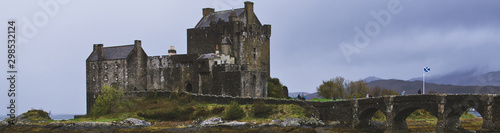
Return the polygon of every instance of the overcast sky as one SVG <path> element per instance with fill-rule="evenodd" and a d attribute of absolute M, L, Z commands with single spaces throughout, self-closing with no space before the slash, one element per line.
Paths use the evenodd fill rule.
<path fill-rule="evenodd" d="M 262 24 L 272 24 L 271 49 L 271 76 L 279 78 L 283 84 L 288 86 L 290 92 L 304 91 L 313 93 L 322 81 L 338 76 L 342 76 L 349 80 L 357 80 L 372 76 L 384 78 L 408 79 L 422 76 L 422 68 L 427 65 L 433 70 L 426 75 L 435 76 L 458 71 L 475 71 L 479 73 L 500 70 L 500 44 L 500 1 L 433 1 L 429 0 L 375 1 L 342 1 L 336 0 L 326 1 L 272 0 L 254 0 L 254 11 Z M 106 46 L 133 44 L 134 40 L 142 40 L 144 49 L 148 55 L 166 55 L 170 45 L 174 46 L 179 54 L 186 54 L 186 29 L 193 28 L 202 16 L 202 8 L 211 7 L 217 11 L 244 7 L 242 0 L 164 1 L 156 0 L 142 1 L 131 1 L 111 0 L 107 1 L 89 0 L 42 0 L 38 1 L 28 0 L 0 1 L 0 19 L 4 28 L 0 28 L 0 41 L 6 45 L 7 27 L 7 20 L 16 19 L 18 23 L 19 42 L 17 49 L 19 74 L 17 96 L 18 112 L 24 112 L 30 109 L 42 109 L 57 114 L 84 114 L 86 109 L 85 59 L 91 54 L 93 44 L 102 43 Z M 9 83 L 5 79 L 0 85 L 4 92 L 0 97 L 0 105 L 8 106 L 7 92 Z M 0 59 L 3 64 L 1 70 L 7 70 L 7 48 L 3 47 L 0 51 L 4 57 Z M 47 11 L 43 3 L 56 3 L 49 6 Z M 7 75 L 6 71 L 0 71 L 1 75 Z M 0 112 L 8 112 L 5 108 Z"/>

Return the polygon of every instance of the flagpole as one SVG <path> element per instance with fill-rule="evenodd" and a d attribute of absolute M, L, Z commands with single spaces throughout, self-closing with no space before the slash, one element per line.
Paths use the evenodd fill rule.
<path fill-rule="evenodd" d="M 430 72 L 430 68 L 428 67 L 424 67 L 423 78 L 423 82 L 422 80 L 423 84 L 423 93 L 421 94 L 425 94 L 426 90 L 425 92 L 425 73 Z"/>
<path fill-rule="evenodd" d="M 422 94 L 425 94 L 426 90 L 425 92 L 425 70 L 423 73 L 423 90 Z"/>

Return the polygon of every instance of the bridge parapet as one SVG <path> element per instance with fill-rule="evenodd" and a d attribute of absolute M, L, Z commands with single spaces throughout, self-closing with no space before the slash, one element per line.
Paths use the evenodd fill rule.
<path fill-rule="evenodd" d="M 487 131 L 500 131 L 500 96 L 496 95 L 470 94 L 428 94 L 426 95 L 389 96 L 370 98 L 363 98 L 350 100 L 329 102 L 316 102 L 309 104 L 316 108 L 320 113 L 320 119 L 327 121 L 338 121 L 345 124 L 350 124 L 351 127 L 361 128 L 365 128 L 369 127 L 369 121 L 376 111 L 380 110 L 382 112 L 386 115 L 386 120 L 385 124 L 387 129 L 396 130 L 407 130 L 406 118 L 413 112 L 418 109 L 423 109 L 429 112 L 438 119 L 436 130 L 438 132 L 461 131 L 459 118 L 468 108 L 473 108 L 481 114 L 484 120 L 482 130 Z"/>

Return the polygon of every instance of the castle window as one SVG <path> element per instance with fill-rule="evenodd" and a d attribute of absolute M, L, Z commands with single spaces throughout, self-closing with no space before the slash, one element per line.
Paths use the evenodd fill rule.
<path fill-rule="evenodd" d="M 189 68 L 190 67 L 190 63 L 187 63 L 187 67 Z"/>
<path fill-rule="evenodd" d="M 104 68 L 107 69 L 108 68 L 106 63 L 105 65 L 104 63 Z"/>
<path fill-rule="evenodd" d="M 118 78 L 118 75 L 116 73 L 115 75 L 115 79 L 117 82 Z"/>
<path fill-rule="evenodd" d="M 219 63 L 216 61 L 214 61 L 214 65 L 217 65 Z"/>
<path fill-rule="evenodd" d="M 105 75 L 104 80 L 108 80 L 108 77 L 106 76 Z"/>
<path fill-rule="evenodd" d="M 164 71 L 161 71 L 161 77 L 160 79 L 163 83 L 164 79 Z"/>
<path fill-rule="evenodd" d="M 168 67 L 169 68 L 171 68 L 171 64 L 169 62 Z"/>
<path fill-rule="evenodd" d="M 176 63 L 176 67 L 179 67 L 179 63 Z"/>
<path fill-rule="evenodd" d="M 95 69 L 96 68 L 94 63 L 92 66 L 92 69 Z"/>
<path fill-rule="evenodd" d="M 92 76 L 92 81 L 96 81 L 94 76 L 93 78 Z"/>
<path fill-rule="evenodd" d="M 226 62 L 228 61 L 224 61 L 224 64 L 228 63 Z"/>
<path fill-rule="evenodd" d="M 253 48 L 254 52 L 253 53 L 253 57 L 255 61 L 256 58 L 256 48 Z"/>
<path fill-rule="evenodd" d="M 96 98 L 96 95 L 93 95 L 93 98 Z"/>
<path fill-rule="evenodd" d="M 118 68 L 119 64 L 117 63 L 115 63 L 115 68 Z"/>

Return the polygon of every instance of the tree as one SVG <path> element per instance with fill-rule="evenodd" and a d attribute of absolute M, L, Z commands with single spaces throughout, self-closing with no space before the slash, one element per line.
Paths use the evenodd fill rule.
<path fill-rule="evenodd" d="M 284 94 L 283 93 L 283 86 L 280 82 L 278 78 L 268 78 L 268 87 L 267 92 L 268 90 L 268 95 L 267 95 L 268 97 L 281 98 L 285 98 Z"/>
<path fill-rule="evenodd" d="M 401 94 L 393 90 L 384 88 L 383 90 L 382 88 L 381 95 L 381 96 L 386 95 L 399 95 Z"/>
<path fill-rule="evenodd" d="M 345 94 L 345 82 L 346 82 L 345 78 L 341 77 L 336 77 L 334 80 L 334 87 L 336 88 L 333 90 L 337 92 L 333 94 L 334 98 L 338 98 L 343 99 L 346 97 Z"/>
<path fill-rule="evenodd" d="M 352 81 L 347 85 L 346 86 L 346 91 L 349 95 L 350 98 L 354 96 L 355 94 L 358 97 L 364 97 L 365 95 L 370 93 L 370 90 L 368 84 L 362 80 L 357 80 L 359 81 Z"/>
<path fill-rule="evenodd" d="M 381 96 L 382 88 L 380 86 L 376 86 L 374 87 L 373 87 L 371 91 L 372 91 L 372 96 L 375 97 Z"/>
<path fill-rule="evenodd" d="M 114 86 L 110 86 L 108 85 L 103 87 L 101 92 L 97 98 L 90 113 L 91 115 L 96 116 L 105 115 L 110 113 L 112 108 L 114 108 L 119 101 L 124 95 L 122 91 L 117 90 Z"/>
<path fill-rule="evenodd" d="M 330 81 L 323 81 L 323 84 L 318 87 L 317 89 L 318 95 L 326 99 L 331 99 L 333 96 L 334 89 L 333 86 L 333 80 L 328 80 Z"/>
<path fill-rule="evenodd" d="M 345 79 L 342 77 L 338 77 L 322 82 L 324 83 L 317 88 L 318 94 L 320 96 L 327 99 L 335 98 L 341 98 L 341 99 L 345 97 L 344 85 Z"/>
<path fill-rule="evenodd" d="M 372 88 L 371 91 L 372 96 L 375 97 L 387 95 L 399 95 L 399 93 L 393 90 L 385 88 L 381 88 L 380 86 L 376 86 Z"/>

